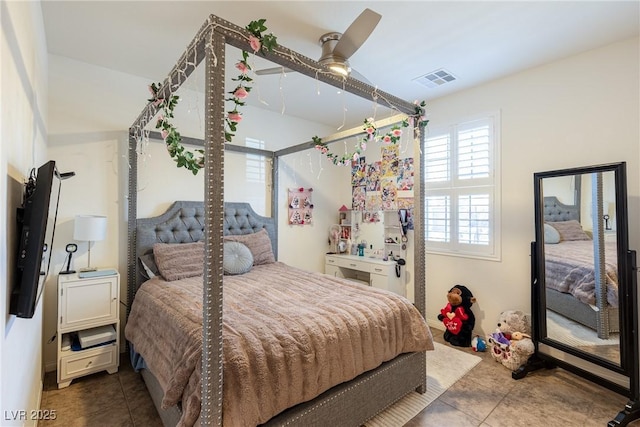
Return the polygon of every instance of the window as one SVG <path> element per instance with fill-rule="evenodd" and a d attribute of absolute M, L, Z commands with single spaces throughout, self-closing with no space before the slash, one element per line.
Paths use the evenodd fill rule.
<path fill-rule="evenodd" d="M 498 260 L 500 256 L 499 233 L 499 114 L 495 113 L 484 117 L 455 124 L 439 129 L 430 130 L 423 153 L 424 169 L 426 226 L 425 231 L 426 248 L 428 252 L 493 259 Z"/>
<path fill-rule="evenodd" d="M 246 154 L 246 178 L 247 182 L 258 183 L 265 183 L 265 176 L 266 172 L 265 165 L 265 160 L 264 156 L 257 154 Z M 259 149 L 264 149 L 264 141 L 249 138 L 245 138 L 245 143 L 247 147 Z"/>

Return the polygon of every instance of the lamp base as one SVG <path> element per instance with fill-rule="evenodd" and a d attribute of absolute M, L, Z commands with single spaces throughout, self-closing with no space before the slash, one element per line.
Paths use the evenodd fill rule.
<path fill-rule="evenodd" d="M 69 274 L 73 274 L 77 272 L 74 270 L 65 270 L 67 271 L 63 271 L 59 272 L 59 274 L 64 275 Z"/>

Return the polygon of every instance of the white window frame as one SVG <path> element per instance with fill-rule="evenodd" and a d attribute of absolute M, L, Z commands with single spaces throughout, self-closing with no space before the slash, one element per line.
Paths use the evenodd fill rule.
<path fill-rule="evenodd" d="M 245 158 L 246 165 L 245 176 L 248 183 L 266 184 L 266 159 L 261 154 L 254 154 L 246 153 Z M 247 137 L 245 140 L 245 146 L 252 148 L 261 149 L 265 149 L 265 141 Z"/>
<path fill-rule="evenodd" d="M 500 131 L 500 111 L 494 111 L 469 117 L 439 126 L 431 127 L 431 123 L 427 129 L 427 139 L 449 135 L 449 180 L 434 182 L 426 182 L 423 177 L 423 183 L 425 190 L 425 204 L 424 209 L 426 224 L 424 237 L 426 253 L 483 259 L 497 261 L 501 261 L 501 204 Z M 484 121 L 489 125 L 489 174 L 488 178 L 464 179 L 457 179 L 457 141 L 458 131 L 480 124 Z M 474 194 L 489 194 L 489 244 L 474 244 L 462 243 L 458 241 L 458 196 Z M 449 197 L 449 241 L 428 241 L 427 237 L 430 229 L 430 219 L 426 207 L 429 196 Z M 425 177 L 429 173 L 425 170 Z M 425 155 L 422 161 L 426 161 Z"/>

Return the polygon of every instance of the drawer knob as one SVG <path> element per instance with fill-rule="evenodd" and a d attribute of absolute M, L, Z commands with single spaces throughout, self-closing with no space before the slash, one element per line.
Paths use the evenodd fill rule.
<path fill-rule="evenodd" d="M 87 368 L 91 366 L 90 365 L 92 364 L 92 361 L 89 361 L 86 366 Z"/>
<path fill-rule="evenodd" d="M 351 267 L 355 267 L 358 265 L 356 264 L 350 264 Z"/>

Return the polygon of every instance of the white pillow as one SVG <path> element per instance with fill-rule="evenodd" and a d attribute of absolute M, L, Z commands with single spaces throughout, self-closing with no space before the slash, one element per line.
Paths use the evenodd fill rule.
<path fill-rule="evenodd" d="M 251 270 L 254 261 L 253 256 L 249 248 L 245 245 L 239 242 L 232 241 L 224 242 L 223 267 L 224 274 L 233 275 L 244 274 Z"/>

